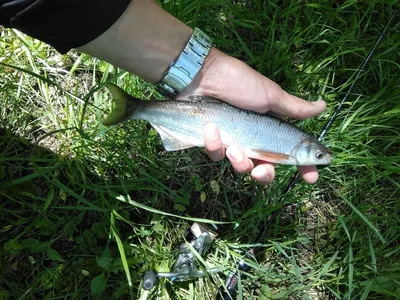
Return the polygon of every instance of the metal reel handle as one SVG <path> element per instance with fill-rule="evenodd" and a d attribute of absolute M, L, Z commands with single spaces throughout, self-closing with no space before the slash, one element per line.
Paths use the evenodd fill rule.
<path fill-rule="evenodd" d="M 157 277 L 156 273 L 152 270 L 147 270 L 149 271 L 146 271 L 143 277 L 143 281 L 142 286 L 144 290 L 149 290 L 153 288 L 157 282 Z"/>

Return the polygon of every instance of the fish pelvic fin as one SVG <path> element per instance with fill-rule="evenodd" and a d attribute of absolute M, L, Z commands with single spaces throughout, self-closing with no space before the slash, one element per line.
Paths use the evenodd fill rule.
<path fill-rule="evenodd" d="M 115 125 L 129 120 L 138 106 L 140 102 L 140 100 L 133 97 L 127 93 L 122 89 L 116 85 L 111 83 L 106 83 L 105 85 L 111 94 L 112 96 L 112 107 L 111 111 L 102 121 L 102 125 L 108 126 Z"/>
<path fill-rule="evenodd" d="M 190 148 L 195 146 L 195 144 L 193 143 L 185 136 L 173 131 L 173 130 L 163 126 L 160 126 L 154 123 L 150 122 L 151 125 L 159 134 L 163 143 L 165 150 L 170 151 L 182 150 L 185 149 Z"/>

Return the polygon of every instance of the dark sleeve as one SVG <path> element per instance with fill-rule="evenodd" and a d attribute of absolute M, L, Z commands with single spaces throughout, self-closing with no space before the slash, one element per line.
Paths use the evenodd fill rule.
<path fill-rule="evenodd" d="M 125 10 L 129 4 L 131 0 L 116 0 L 112 1 L 102 0 L 0 0 L 0 25 L 17 29 L 54 47 L 61 53 L 66 53 L 72 48 L 81 46 L 95 39 L 113 25 Z"/>

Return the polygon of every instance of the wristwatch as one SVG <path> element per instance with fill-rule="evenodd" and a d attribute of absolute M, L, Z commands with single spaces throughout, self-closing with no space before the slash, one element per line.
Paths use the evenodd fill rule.
<path fill-rule="evenodd" d="M 213 45 L 211 39 L 203 32 L 199 29 L 195 28 L 187 44 L 184 49 L 175 61 L 171 63 L 167 70 L 166 70 L 162 79 L 156 85 L 157 90 L 163 94 L 169 96 L 174 97 L 182 90 L 192 82 L 202 66 L 204 61 Z"/>

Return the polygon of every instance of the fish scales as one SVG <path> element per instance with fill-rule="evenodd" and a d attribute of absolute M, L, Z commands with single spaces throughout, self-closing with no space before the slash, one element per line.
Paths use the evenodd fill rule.
<path fill-rule="evenodd" d="M 262 114 L 237 108 L 221 101 L 211 98 L 199 96 L 189 96 L 190 101 L 175 100 L 157 101 L 147 101 L 134 98 L 113 84 L 106 84 L 113 96 L 114 107 L 110 114 L 103 120 L 103 124 L 107 126 L 113 125 L 133 119 L 142 119 L 148 121 L 158 132 L 166 150 L 171 151 L 197 146 L 204 147 L 204 127 L 209 123 L 215 123 L 219 129 L 222 142 L 225 147 L 236 145 L 240 146 L 249 158 L 257 159 L 276 163 L 294 165 L 326 165 L 332 162 L 332 153 L 314 137 L 294 125 L 275 117 L 266 114 Z"/>
<path fill-rule="evenodd" d="M 215 123 L 219 129 L 223 145 L 244 145 L 248 148 L 287 154 L 300 142 L 307 137 L 305 133 L 293 126 L 288 126 L 287 122 L 273 117 L 265 117 L 265 115 L 243 110 L 239 110 L 229 105 L 222 102 L 192 101 L 143 101 L 132 117 L 135 119 L 143 119 L 160 126 L 167 127 L 188 137 L 191 141 L 195 141 L 193 146 L 204 147 L 204 126 L 209 123 Z"/>

